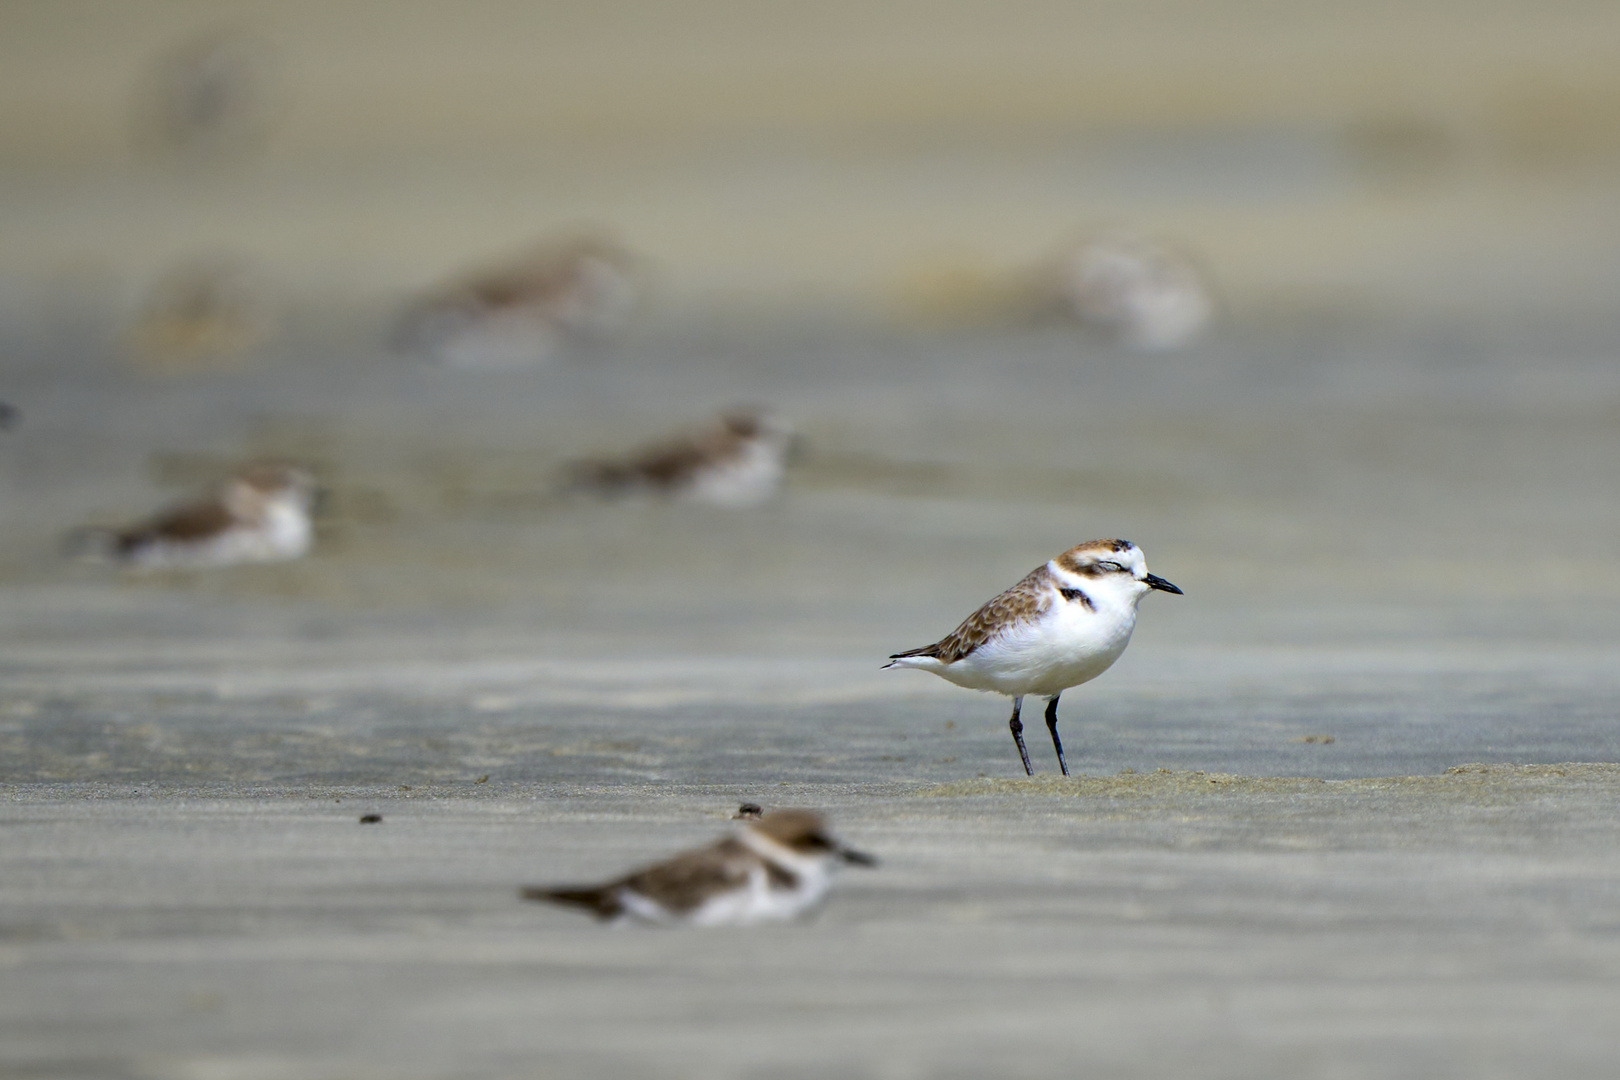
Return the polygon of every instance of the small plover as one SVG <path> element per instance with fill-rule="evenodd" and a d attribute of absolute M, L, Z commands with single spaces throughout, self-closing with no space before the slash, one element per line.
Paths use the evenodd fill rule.
<path fill-rule="evenodd" d="M 707 847 L 688 851 L 598 886 L 526 887 L 520 891 L 523 898 L 583 907 L 604 920 L 708 927 L 745 925 L 793 919 L 810 910 L 826 896 L 834 869 L 841 863 L 875 866 L 875 858 L 847 847 L 828 836 L 821 814 L 801 809 L 779 809 L 743 819 L 736 832 Z"/>
<path fill-rule="evenodd" d="M 302 469 L 278 464 L 262 463 L 248 467 L 222 484 L 212 497 L 166 510 L 146 521 L 124 529 L 85 529 L 72 537 L 71 548 L 80 553 L 95 552 L 136 569 L 200 568 L 297 559 L 309 551 L 313 541 L 313 512 L 317 491 L 312 477 Z"/>
<path fill-rule="evenodd" d="M 1045 717 L 1063 774 L 1069 774 L 1057 726 L 1057 707 L 1061 692 L 1099 677 L 1122 654 L 1134 630 L 1139 600 L 1150 591 L 1183 592 L 1168 581 L 1148 573 L 1142 551 L 1127 540 L 1097 540 L 1076 546 L 1034 570 L 1019 582 L 986 603 L 946 637 L 932 645 L 892 655 L 886 668 L 914 668 L 931 672 L 959 686 L 1013 697 L 1010 727 L 1027 775 L 1033 775 L 1019 715 L 1024 695 L 1036 693 L 1047 698 Z"/>
<path fill-rule="evenodd" d="M 497 368 L 521 366 L 548 360 L 565 340 L 586 340 L 610 334 L 627 320 L 640 292 L 638 266 L 632 256 L 614 242 L 592 236 L 540 245 L 510 264 L 473 274 L 413 303 L 399 319 L 392 339 L 397 350 L 421 354 L 451 366 Z"/>
<path fill-rule="evenodd" d="M 640 491 L 668 494 L 717 505 L 739 507 L 754 506 L 769 500 L 779 490 L 796 443 L 793 427 L 777 415 L 759 409 L 734 409 L 725 413 L 707 427 L 643 447 L 622 459 L 586 461 L 572 465 L 572 486 L 614 495 Z"/>
<path fill-rule="evenodd" d="M 1215 314 L 1215 303 L 1203 274 L 1190 259 L 1162 244 L 1130 233 L 1115 232 L 1097 236 L 1077 245 L 1055 260 L 1047 274 L 1053 297 L 1079 321 L 1128 346 L 1141 351 L 1165 351 L 1187 346 L 1203 332 Z"/>
<path fill-rule="evenodd" d="M 139 138 L 144 148 L 195 162 L 236 157 L 261 148 L 282 113 L 284 103 L 277 51 L 268 39 L 237 27 L 224 27 L 183 40 L 149 62 L 138 99 Z"/>
<path fill-rule="evenodd" d="M 233 259 L 221 257 L 187 261 L 171 269 L 155 283 L 127 336 L 138 365 L 148 370 L 166 375 L 228 367 L 275 335 L 276 325 L 268 288 L 248 264 Z"/>

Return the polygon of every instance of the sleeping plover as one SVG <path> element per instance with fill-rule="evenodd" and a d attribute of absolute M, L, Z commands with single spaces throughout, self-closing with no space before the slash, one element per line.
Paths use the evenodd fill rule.
<path fill-rule="evenodd" d="M 270 40 L 238 26 L 212 29 L 179 42 L 149 63 L 138 97 L 138 135 L 144 148 L 195 162 L 235 157 L 261 148 L 282 113 L 283 99 L 277 52 Z"/>
<path fill-rule="evenodd" d="M 932 645 L 893 655 L 885 668 L 914 668 L 930 671 L 962 687 L 1004 694 L 1014 699 L 1010 727 L 1027 775 L 1033 774 L 1023 737 L 1020 710 L 1026 693 L 1047 697 L 1045 717 L 1063 774 L 1069 775 L 1057 727 L 1057 708 L 1060 692 L 1098 677 L 1122 654 L 1133 632 L 1139 600 L 1153 589 L 1179 594 L 1183 590 L 1148 572 L 1141 550 L 1127 540 L 1096 540 L 1072 548 L 1038 568 L 980 608 L 949 635 Z"/>
<path fill-rule="evenodd" d="M 771 499 L 780 487 L 796 440 L 791 426 L 784 419 L 763 410 L 735 409 L 724 414 L 706 428 L 643 447 L 622 459 L 579 462 L 572 466 L 572 485 L 612 495 L 641 491 L 675 495 L 695 501 L 735 507 L 754 506 Z"/>
<path fill-rule="evenodd" d="M 245 262 L 221 257 L 184 262 L 164 274 L 149 292 L 142 311 L 126 335 L 138 365 L 150 371 L 169 374 L 224 368 L 238 362 L 244 355 L 274 336 L 276 321 L 267 287 Z"/>
<path fill-rule="evenodd" d="M 1215 304 L 1203 275 L 1191 260 L 1165 246 L 1133 234 L 1118 232 L 1101 235 L 1077 245 L 1056 260 L 1047 273 L 1049 286 L 1057 302 L 1065 306 L 1077 320 L 1136 350 L 1163 351 L 1186 346 L 1202 333 L 1215 314 Z"/>
<path fill-rule="evenodd" d="M 834 868 L 842 862 L 871 867 L 876 859 L 844 846 L 827 835 L 822 816 L 809 810 L 778 809 L 745 819 L 737 832 L 707 847 L 689 851 L 602 885 L 577 887 L 526 887 L 520 891 L 523 898 L 580 906 L 605 920 L 700 926 L 731 926 L 792 919 L 808 911 L 825 898 Z"/>
<path fill-rule="evenodd" d="M 638 269 L 632 257 L 616 243 L 588 236 L 537 247 L 512 263 L 470 276 L 414 303 L 398 320 L 393 338 L 396 349 L 419 353 L 451 366 L 504 368 L 548 360 L 564 341 L 601 337 L 621 327 L 636 302 L 639 289 Z"/>
<path fill-rule="evenodd" d="M 312 512 L 317 491 L 312 477 L 301 469 L 277 464 L 256 464 L 227 480 L 211 498 L 169 509 L 147 521 L 125 529 L 83 529 L 73 538 L 72 549 L 82 552 L 94 550 L 115 561 L 139 569 L 199 568 L 296 559 L 309 552 L 313 538 Z"/>

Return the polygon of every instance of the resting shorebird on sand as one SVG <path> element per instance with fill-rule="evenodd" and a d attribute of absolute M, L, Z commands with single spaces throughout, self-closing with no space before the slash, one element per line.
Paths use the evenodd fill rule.
<path fill-rule="evenodd" d="M 512 368 L 548 361 L 567 343 L 608 337 L 627 321 L 642 289 L 637 260 L 615 242 L 590 234 L 537 246 L 510 263 L 487 268 L 441 288 L 413 303 L 397 320 L 392 339 L 396 350 L 424 355 L 453 367 Z"/>
<path fill-rule="evenodd" d="M 1057 704 L 1062 691 L 1089 681 L 1106 671 L 1123 652 L 1134 629 L 1139 601 L 1150 591 L 1183 592 L 1171 583 L 1148 572 L 1142 552 L 1128 540 L 1095 540 L 1063 552 L 981 607 L 953 632 L 932 645 L 893 655 L 885 668 L 914 668 L 929 671 L 959 686 L 1007 695 L 1014 699 L 1010 727 L 1027 775 L 1034 775 L 1023 738 L 1020 711 L 1024 695 L 1037 693 L 1047 698 L 1045 717 L 1064 776 L 1068 770 L 1057 728 Z"/>
<path fill-rule="evenodd" d="M 303 557 L 311 548 L 314 532 L 312 516 L 318 493 L 313 477 L 301 468 L 265 463 L 247 467 L 221 485 L 211 498 L 171 508 L 142 523 L 121 529 L 87 528 L 70 535 L 68 545 L 70 553 L 100 556 L 136 569 L 190 569 L 283 561 Z"/>
<path fill-rule="evenodd" d="M 746 925 L 792 919 L 810 910 L 825 897 L 834 868 L 842 862 L 871 867 L 877 861 L 830 838 L 821 815 L 805 809 L 781 809 L 761 813 L 738 812 L 742 823 L 737 832 L 705 848 L 692 850 L 600 886 L 528 887 L 521 890 L 522 898 L 584 907 L 603 920 L 709 927 Z M 758 806 L 743 804 L 756 812 Z"/>
<path fill-rule="evenodd" d="M 642 492 L 672 496 L 691 501 L 731 507 L 753 507 L 769 501 L 780 490 L 797 441 L 792 426 L 783 418 L 763 408 L 732 408 L 706 426 L 636 449 L 623 458 L 582 461 L 572 464 L 570 486 L 610 496 Z"/>
<path fill-rule="evenodd" d="M 1054 299 L 1071 313 L 1078 321 L 1135 350 L 1151 352 L 1174 350 L 1191 344 L 1204 333 L 1215 316 L 1215 302 L 1205 275 L 1192 259 L 1163 244 L 1129 233 L 1113 232 L 1093 237 L 1064 253 L 1047 269 L 1048 284 Z"/>

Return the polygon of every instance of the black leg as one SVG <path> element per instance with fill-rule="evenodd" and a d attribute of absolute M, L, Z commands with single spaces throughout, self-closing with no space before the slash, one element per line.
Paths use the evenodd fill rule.
<path fill-rule="evenodd" d="M 1022 697 L 1015 697 L 1009 726 L 1017 747 L 1027 775 L 1032 776 L 1033 772 L 1027 750 L 1022 736 L 1023 728 L 1020 718 Z"/>
<path fill-rule="evenodd" d="M 1067 767 L 1062 744 L 1057 729 L 1057 707 L 1060 695 L 1056 695 L 1048 699 L 1045 715 L 1046 722 L 1054 745 L 1063 775 L 1068 776 L 1069 772 Z"/>

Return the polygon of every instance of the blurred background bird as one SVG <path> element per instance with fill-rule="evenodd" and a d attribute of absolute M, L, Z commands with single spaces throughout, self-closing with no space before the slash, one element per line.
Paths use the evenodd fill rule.
<path fill-rule="evenodd" d="M 1192 259 L 1163 243 L 1121 229 L 1089 237 L 1069 248 L 1046 265 L 1042 285 L 1055 304 L 1083 325 L 1133 349 L 1150 352 L 1177 349 L 1191 344 L 1208 328 L 1216 309 L 1208 279 Z"/>
<path fill-rule="evenodd" d="M 877 860 L 832 838 L 820 813 L 799 809 L 777 809 L 743 817 L 737 831 L 707 847 L 688 851 L 598 886 L 524 887 L 523 898 L 585 908 L 602 920 L 702 927 L 741 926 L 799 918 L 823 902 L 839 865 L 875 866 Z"/>
<path fill-rule="evenodd" d="M 586 235 L 539 244 L 514 261 L 471 273 L 413 302 L 397 319 L 392 338 L 393 347 L 455 367 L 498 368 L 545 362 L 565 345 L 602 339 L 623 327 L 638 299 L 639 285 L 636 261 L 623 247 L 603 237 Z"/>
<path fill-rule="evenodd" d="M 194 569 L 291 560 L 309 553 L 314 537 L 313 514 L 318 493 L 313 477 L 301 468 L 278 463 L 255 463 L 224 481 L 210 497 L 166 509 L 148 520 L 123 528 L 85 528 L 69 536 L 69 552 L 82 556 L 99 555 L 136 570 Z"/>
<path fill-rule="evenodd" d="M 723 506 L 744 507 L 759 505 L 778 494 L 790 460 L 798 445 L 792 424 L 766 409 L 738 408 L 727 411 L 709 424 L 639 447 L 622 457 L 585 460 L 571 466 L 571 486 L 609 496 L 649 493 Z"/>
<path fill-rule="evenodd" d="M 136 97 L 138 142 L 153 153 L 192 164 L 214 163 L 260 150 L 280 113 L 283 87 L 275 48 L 267 37 L 244 24 L 215 25 L 189 34 L 159 52 L 146 66 Z"/>
<path fill-rule="evenodd" d="M 252 350 L 270 340 L 276 331 L 275 314 L 267 285 L 246 261 L 226 256 L 188 258 L 162 273 L 147 293 L 141 308 L 126 336 L 136 365 L 143 371 L 169 375 L 228 368 L 239 365 Z"/>

